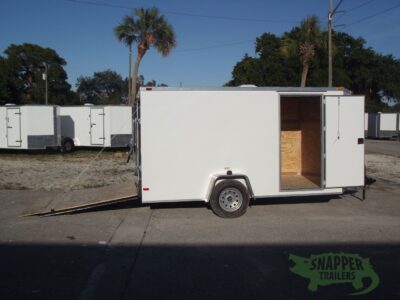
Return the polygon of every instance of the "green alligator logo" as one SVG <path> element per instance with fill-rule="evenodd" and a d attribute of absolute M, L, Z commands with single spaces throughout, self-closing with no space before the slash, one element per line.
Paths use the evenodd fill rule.
<path fill-rule="evenodd" d="M 325 254 L 313 255 L 308 258 L 297 256 L 293 254 L 289 254 L 289 260 L 293 261 L 296 264 L 290 268 L 290 271 L 305 278 L 309 279 L 308 290 L 312 292 L 316 292 L 319 286 L 325 286 L 342 283 L 351 283 L 354 288 L 358 291 L 350 295 L 363 295 L 368 293 L 375 289 L 379 284 L 379 279 L 370 262 L 369 258 L 361 258 L 358 254 L 340 253 L 323 253 Z M 368 287 L 364 288 L 362 278 L 369 278 L 371 282 Z"/>

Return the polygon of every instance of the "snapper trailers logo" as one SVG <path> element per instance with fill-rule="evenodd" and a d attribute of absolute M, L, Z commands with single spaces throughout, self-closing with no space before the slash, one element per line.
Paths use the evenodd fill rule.
<path fill-rule="evenodd" d="M 347 283 L 351 283 L 356 291 L 350 295 L 364 295 L 375 289 L 379 284 L 379 278 L 375 271 L 374 271 L 369 258 L 361 258 L 358 254 L 340 253 L 323 253 L 325 254 L 312 255 L 308 258 L 297 256 L 293 254 L 289 254 L 289 260 L 296 264 L 290 268 L 290 271 L 305 278 L 309 279 L 308 290 L 312 292 L 316 292 L 319 286 L 326 286 L 334 284 Z M 363 278 L 370 278 L 370 286 L 364 287 Z"/>

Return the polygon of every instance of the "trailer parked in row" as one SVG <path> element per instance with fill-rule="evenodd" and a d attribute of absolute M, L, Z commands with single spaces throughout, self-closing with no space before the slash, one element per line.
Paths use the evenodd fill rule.
<path fill-rule="evenodd" d="M 400 130 L 400 123 L 399 125 L 400 114 L 396 113 L 368 113 L 368 132 L 367 136 L 370 138 L 399 138 Z"/>
<path fill-rule="evenodd" d="M 328 88 L 305 88 L 249 87 L 201 89 L 150 87 L 140 89 L 140 98 L 135 115 L 135 141 L 137 172 L 136 183 L 139 197 L 143 203 L 190 201 L 207 201 L 215 213 L 222 217 L 237 217 L 245 213 L 250 199 L 269 197 L 285 197 L 342 194 L 346 187 L 364 187 L 364 96 L 354 96 L 342 89 Z"/>
<path fill-rule="evenodd" d="M 132 107 L 128 106 L 111 106 L 86 105 L 82 106 L 66 106 L 60 107 L 61 132 L 62 138 L 62 145 L 65 151 L 70 151 L 75 147 L 127 147 L 131 141 L 133 128 L 132 127 Z"/>
<path fill-rule="evenodd" d="M 0 106 L 0 118 L 1 122 L 0 129 L 0 148 L 5 149 L 41 150 L 40 149 L 56 148 L 60 145 L 61 137 L 60 123 L 58 117 L 58 107 L 49 105 L 27 105 L 21 106 L 9 104 L 5 106 Z"/>

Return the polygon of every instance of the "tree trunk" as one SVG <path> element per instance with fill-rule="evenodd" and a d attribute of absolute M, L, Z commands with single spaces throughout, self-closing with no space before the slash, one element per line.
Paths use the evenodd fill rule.
<path fill-rule="evenodd" d="M 137 86 L 138 72 L 140 63 L 143 56 L 138 52 L 135 63 L 134 68 L 132 81 L 131 94 L 132 99 L 131 100 L 129 104 L 129 105 L 134 106 L 136 102 Z"/>
<path fill-rule="evenodd" d="M 132 45 L 129 45 L 129 59 L 128 82 L 128 101 L 126 101 L 130 104 L 132 101 L 132 95 L 131 91 L 132 79 Z"/>
<path fill-rule="evenodd" d="M 306 82 L 309 68 L 309 64 L 307 63 L 303 63 L 303 67 L 301 79 L 301 87 L 305 87 L 306 86 Z"/>

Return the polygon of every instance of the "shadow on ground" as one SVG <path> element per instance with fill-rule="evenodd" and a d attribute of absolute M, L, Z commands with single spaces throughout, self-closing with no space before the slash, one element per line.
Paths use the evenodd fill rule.
<path fill-rule="evenodd" d="M 75 214 L 88 212 L 105 211 L 110 211 L 122 209 L 128 209 L 147 206 L 153 209 L 161 209 L 192 208 L 205 208 L 210 209 L 209 205 L 203 201 L 177 202 L 143 204 L 138 200 L 130 200 L 125 202 L 107 205 L 82 210 L 72 213 Z M 267 198 L 259 198 L 250 201 L 250 206 L 267 205 L 297 204 L 316 203 L 323 203 L 333 201 L 341 198 L 338 196 L 334 196 L 319 196 L 297 197 L 289 197 Z"/>
<path fill-rule="evenodd" d="M 223 245 L 219 246 L 155 245 L 148 246 L 132 245 L 118 246 L 96 245 L 78 245 L 74 246 L 33 243 L 14 245 L 0 244 L 1 273 L 0 278 L 0 299 L 7 299 L 239 299 L 400 299 L 398 272 L 400 268 L 400 244 L 395 244 L 325 244 L 303 245 Z M 325 252 L 337 252 L 356 253 L 365 258 L 370 258 L 371 263 L 380 280 L 379 286 L 367 295 L 357 297 L 348 295 L 355 291 L 350 283 L 345 283 L 319 287 L 315 293 L 307 290 L 308 280 L 290 272 L 289 268 L 293 265 L 288 258 L 290 253 L 304 257 Z M 363 283 L 366 288 L 370 283 L 367 278 Z"/>

